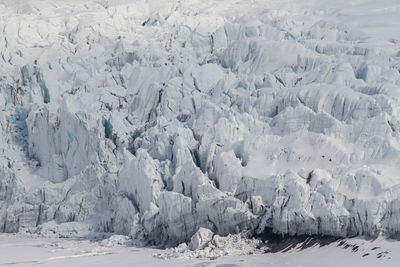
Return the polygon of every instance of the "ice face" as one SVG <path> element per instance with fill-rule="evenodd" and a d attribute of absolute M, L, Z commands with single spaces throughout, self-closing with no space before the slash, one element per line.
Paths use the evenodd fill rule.
<path fill-rule="evenodd" d="M 77 1 L 21 1 L 0 3 L 2 34 L 0 41 L 1 64 L 0 103 L 0 232 L 30 231 L 45 232 L 63 230 L 56 224 L 65 223 L 76 230 L 113 232 L 148 242 L 172 245 L 187 241 L 200 229 L 208 229 L 219 236 L 247 231 L 261 233 L 267 228 L 282 234 L 316 234 L 340 236 L 394 234 L 399 233 L 400 159 L 399 132 L 400 60 L 398 31 L 391 28 L 400 23 L 394 11 L 378 9 L 386 18 L 379 32 L 369 23 L 378 4 L 368 0 L 359 8 L 339 0 L 336 12 L 328 8 L 331 4 L 263 1 L 183 1 Z M 396 10 L 399 4 L 389 0 L 384 0 Z M 356 15 L 362 12 L 368 19 Z"/>

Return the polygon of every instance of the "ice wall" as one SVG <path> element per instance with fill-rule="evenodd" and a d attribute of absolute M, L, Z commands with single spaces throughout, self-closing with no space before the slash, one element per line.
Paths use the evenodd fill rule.
<path fill-rule="evenodd" d="M 352 8 L 341 2 L 342 10 L 333 11 L 317 5 L 272 1 L 167 1 L 74 1 L 7 1 L 0 4 L 2 33 L 0 37 L 0 201 L 0 231 L 61 231 L 57 224 L 86 225 L 85 230 L 121 233 L 143 241 L 170 245 L 189 240 L 201 226 L 221 235 L 248 230 L 257 234 L 268 228 L 283 234 L 316 234 L 340 236 L 391 234 L 399 234 L 400 173 L 399 117 L 400 67 L 399 37 L 393 32 L 377 35 L 355 26 L 354 21 L 340 22 L 340 14 L 352 14 Z M 366 0 L 363 12 L 375 9 L 374 3 Z M 389 20 L 400 25 L 400 21 L 388 13 Z"/>

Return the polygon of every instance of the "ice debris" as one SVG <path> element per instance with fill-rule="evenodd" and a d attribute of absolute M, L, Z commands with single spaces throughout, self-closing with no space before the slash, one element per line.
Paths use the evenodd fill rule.
<path fill-rule="evenodd" d="M 214 235 L 209 229 L 200 228 L 198 232 L 191 238 L 189 245 L 182 243 L 176 247 L 167 249 L 161 253 L 154 254 L 155 257 L 163 259 L 174 258 L 188 259 L 199 258 L 203 258 L 214 259 L 223 256 L 236 256 L 254 254 L 264 253 L 267 249 L 266 245 L 260 240 L 252 238 L 249 238 L 248 233 L 233 234 L 223 237 L 218 235 Z"/>

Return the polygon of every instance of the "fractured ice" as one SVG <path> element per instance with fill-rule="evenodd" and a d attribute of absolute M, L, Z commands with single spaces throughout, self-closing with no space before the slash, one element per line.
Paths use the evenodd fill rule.
<path fill-rule="evenodd" d="M 400 230 L 400 56 L 398 43 L 370 38 L 367 34 L 342 23 L 320 20 L 302 22 L 301 13 L 277 12 L 265 1 L 239 1 L 233 5 L 228 1 L 101 1 L 35 1 L 1 2 L 1 27 L 0 52 L 2 56 L 0 90 L 0 232 L 33 231 L 58 231 L 58 224 L 67 223 L 64 231 L 76 226 L 77 231 L 104 231 L 127 235 L 139 240 L 161 244 L 175 245 L 190 240 L 200 227 L 219 235 L 226 235 L 247 230 L 257 234 L 268 228 L 280 234 L 317 234 L 339 236 L 397 234 Z M 192 244 L 204 246 L 201 235 Z"/>

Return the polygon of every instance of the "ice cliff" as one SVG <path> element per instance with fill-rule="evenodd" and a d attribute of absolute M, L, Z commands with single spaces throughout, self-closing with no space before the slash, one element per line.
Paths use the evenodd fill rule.
<path fill-rule="evenodd" d="M 134 239 L 172 245 L 189 240 L 201 227 L 220 235 L 249 231 L 261 234 L 266 228 L 282 234 L 315 234 L 339 236 L 400 234 L 400 36 L 373 32 L 337 18 L 346 17 L 346 10 L 328 9 L 310 1 L 303 5 L 294 1 L 165 1 L 147 0 L 95 1 L 28 0 L 0 2 L 0 138 L 0 232 L 33 231 L 58 231 L 62 225 L 90 231 L 103 231 L 129 235 Z M 399 8 L 399 2 L 386 0 L 395 10 Z M 391 19 L 400 25 L 398 17 Z"/>

